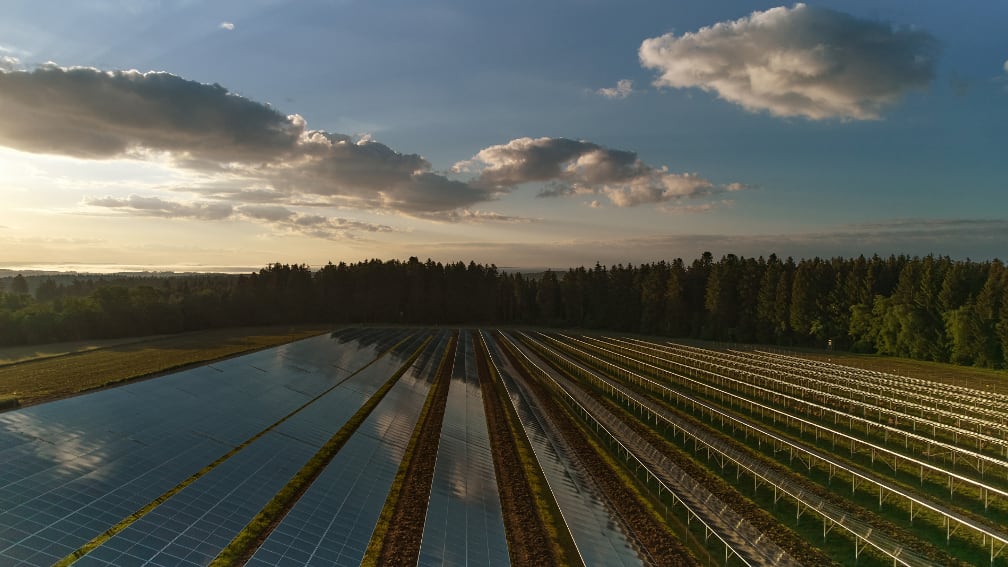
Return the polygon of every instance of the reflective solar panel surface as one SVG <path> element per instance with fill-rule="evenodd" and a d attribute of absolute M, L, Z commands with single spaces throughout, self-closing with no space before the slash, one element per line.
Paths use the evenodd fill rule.
<path fill-rule="evenodd" d="M 473 344 L 468 332 L 461 332 L 454 364 L 423 535 L 418 565 L 427 566 L 454 565 L 510 565 L 481 392 L 476 371 Z"/>
<path fill-rule="evenodd" d="M 203 476 L 77 562 L 81 565 L 167 564 L 178 565 L 207 565 L 308 460 L 403 363 L 402 356 L 389 355 L 372 364 Z"/>
<path fill-rule="evenodd" d="M 446 336 L 442 335 L 425 353 L 389 392 L 249 561 L 248 565 L 263 567 L 277 565 L 360 565 L 430 387 L 428 377 L 444 348 Z"/>
<path fill-rule="evenodd" d="M 540 411 L 517 384 L 510 365 L 505 360 L 492 339 L 488 337 L 488 344 L 503 376 L 503 380 L 538 461 L 567 524 L 585 565 L 623 565 L 627 566 L 644 564 L 602 498 L 588 473 L 570 453 L 569 448 L 557 434 L 548 429 Z"/>
<path fill-rule="evenodd" d="M 0 565 L 47 565 L 71 552 L 242 442 L 322 392 L 374 357 L 378 344 L 364 345 L 355 340 L 341 342 L 329 336 L 321 336 L 151 380 L 0 414 L 0 512 Z"/>

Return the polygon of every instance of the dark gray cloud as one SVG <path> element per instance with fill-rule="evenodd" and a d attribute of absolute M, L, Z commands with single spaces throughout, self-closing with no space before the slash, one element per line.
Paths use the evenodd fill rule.
<path fill-rule="evenodd" d="M 248 186 L 257 186 L 255 201 L 290 202 L 304 196 L 331 200 L 335 204 L 400 211 L 406 214 L 454 209 L 493 199 L 493 191 L 472 187 L 432 172 L 430 163 L 418 154 L 403 154 L 368 138 L 356 139 L 347 135 L 308 129 L 304 119 L 297 115 L 284 115 L 271 107 L 234 94 L 223 87 L 190 81 L 167 73 L 127 71 L 108 72 L 90 68 L 66 68 L 48 65 L 29 71 L 2 71 L 0 80 L 0 144 L 24 151 L 98 159 L 166 154 L 175 165 Z"/>
<path fill-rule="evenodd" d="M 121 156 L 132 150 L 164 151 L 216 162 L 251 162 L 274 159 L 293 150 L 304 131 L 304 121 L 292 119 L 267 106 L 233 94 L 218 85 L 206 85 L 165 73 L 128 71 L 107 72 L 89 68 L 62 68 L 52 64 L 33 70 L 0 73 L 0 104 L 5 110 L 0 121 L 0 143 L 25 151 L 68 155 L 89 158 L 108 158 Z"/>
<path fill-rule="evenodd" d="M 733 21 L 722 22 L 679 37 L 672 33 L 644 40 L 639 50 L 641 64 L 660 73 L 654 85 L 679 88 L 694 87 L 715 92 L 722 98 L 753 111 L 766 111 L 779 116 L 803 116 L 811 118 L 877 119 L 884 107 L 895 102 L 908 90 L 925 87 L 933 79 L 939 47 L 937 39 L 925 31 L 884 22 L 861 19 L 825 8 L 796 4 L 793 8 L 777 7 Z"/>
<path fill-rule="evenodd" d="M 634 206 L 702 197 L 745 188 L 742 184 L 718 185 L 694 173 L 671 173 L 664 167 L 652 167 L 641 161 L 634 152 L 609 149 L 590 142 L 547 137 L 535 139 L 522 138 L 483 149 L 469 160 L 455 164 L 453 169 L 460 172 L 477 172 L 477 177 L 470 183 L 475 186 L 501 191 L 524 183 L 543 182 L 547 184 L 539 193 L 540 197 L 604 194 L 616 206 Z"/>
<path fill-rule="evenodd" d="M 19 60 L 15 57 L 10 55 L 6 55 L 0 54 L 0 72 L 8 72 L 16 70 L 20 64 Z"/>

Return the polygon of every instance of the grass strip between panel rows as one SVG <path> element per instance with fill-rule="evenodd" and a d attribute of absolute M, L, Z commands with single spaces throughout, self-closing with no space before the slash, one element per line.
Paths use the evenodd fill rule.
<path fill-rule="evenodd" d="M 411 334 L 377 356 L 369 362 L 346 377 L 250 438 L 223 455 L 133 513 L 54 564 L 54 567 L 67 567 L 107 541 L 153 510 L 179 492 L 207 474 L 222 463 L 229 459 L 313 403 L 394 350 L 412 337 Z"/>
<path fill-rule="evenodd" d="M 432 335 L 429 335 L 404 363 L 322 447 L 260 511 L 217 556 L 210 564 L 210 567 L 228 567 L 244 565 L 262 543 L 324 470 L 329 463 L 402 376 L 412 365 L 432 340 Z"/>
<path fill-rule="evenodd" d="M 379 565 L 395 565 L 403 563 L 392 558 L 393 553 L 400 559 L 408 558 L 415 564 L 422 537 L 422 526 L 426 516 L 426 506 L 429 496 L 450 383 L 451 362 L 454 358 L 457 344 L 457 332 L 450 338 L 434 375 L 435 381 L 428 395 L 372 535 L 361 565 L 363 567 L 375 567 Z M 411 506 L 410 495 L 403 494 L 404 490 L 416 490 L 416 485 L 426 485 L 428 492 L 419 498 L 423 505 L 422 515 L 404 520 L 404 516 L 413 516 L 421 513 L 417 502 L 411 502 L 417 509 L 402 509 Z M 432 444 L 434 449 L 430 455 L 418 453 L 421 446 L 430 448 Z M 415 531 L 417 520 L 420 524 L 419 534 Z M 396 529 L 390 531 L 394 520 Z M 412 532 L 405 535 L 404 530 Z"/>
<path fill-rule="evenodd" d="M 480 336 L 480 340 L 475 340 L 477 364 L 482 383 L 485 403 L 494 405 L 507 426 L 507 433 L 491 431 L 493 443 L 508 443 L 510 437 L 521 466 L 520 474 L 527 483 L 534 506 L 534 510 L 550 547 L 549 552 L 557 565 L 584 565 L 583 561 L 553 494 L 513 406 L 501 378 L 488 360 L 490 356 L 485 343 Z M 527 559 L 540 560 L 546 558 L 539 556 L 532 558 L 512 556 L 512 563 L 519 563 Z M 488 414 L 488 425 L 491 418 Z"/>

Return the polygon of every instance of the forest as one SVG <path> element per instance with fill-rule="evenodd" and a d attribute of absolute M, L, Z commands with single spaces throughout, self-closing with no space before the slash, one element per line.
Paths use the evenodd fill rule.
<path fill-rule="evenodd" d="M 934 256 L 903 256 L 814 259 L 747 258 L 729 254 L 715 261 L 709 252 L 687 264 L 682 259 L 637 265 L 593 266 L 531 274 L 509 273 L 491 265 L 409 260 L 377 260 L 331 264 L 315 270 L 306 265 L 275 263 L 247 276 L 221 274 L 124 276 L 20 275 L 0 279 L 0 344 L 9 345 L 172 333 L 216 327 L 304 323 L 365 323 L 534 325 L 640 333 L 680 338 L 839 349 L 995 368 L 1008 366 L 1008 272 L 999 260 L 978 262 Z"/>

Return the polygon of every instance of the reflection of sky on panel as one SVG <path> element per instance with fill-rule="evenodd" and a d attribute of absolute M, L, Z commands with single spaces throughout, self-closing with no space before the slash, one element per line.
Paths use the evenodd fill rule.
<path fill-rule="evenodd" d="M 418 340 L 414 339 L 398 350 L 396 355 L 387 357 L 364 368 L 350 380 L 340 385 L 171 498 L 88 555 L 85 562 L 94 565 L 153 564 L 206 565 L 289 480 L 312 455 L 322 446 L 399 367 L 404 354 L 418 345 Z"/>
<path fill-rule="evenodd" d="M 501 371 L 512 402 L 563 515 L 581 555 L 586 565 L 643 565 L 642 561 L 622 531 L 621 525 L 615 520 L 587 472 L 579 464 L 560 437 L 554 432 L 547 432 L 546 423 L 534 405 L 526 398 L 527 392 L 517 385 L 515 372 L 497 349 L 491 346 L 495 361 Z M 488 344 L 494 345 L 496 341 L 488 340 Z"/>
<path fill-rule="evenodd" d="M 430 386 L 429 382 L 416 376 L 415 371 L 424 362 L 422 356 L 388 393 L 339 452 L 309 489 L 253 556 L 247 565 L 262 567 L 274 565 L 359 565 L 362 559 L 414 428 Z M 439 348 L 443 349 L 444 341 L 435 341 Z"/>
<path fill-rule="evenodd" d="M 461 332 L 449 391 L 419 558 L 419 565 L 508 565 L 509 559 L 481 392 L 476 372 L 473 344 L 469 333 Z"/>
<path fill-rule="evenodd" d="M 346 375 L 345 371 L 326 372 L 312 371 L 333 354 L 345 365 L 364 364 L 375 354 L 372 346 L 358 350 L 356 340 L 341 345 L 326 335 L 146 381 L 0 414 L 0 493 L 0 565 L 23 560 L 28 565 L 49 565 L 195 472 L 238 443 L 244 441 Z"/>

